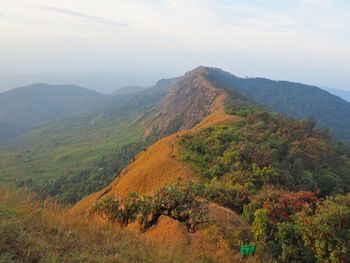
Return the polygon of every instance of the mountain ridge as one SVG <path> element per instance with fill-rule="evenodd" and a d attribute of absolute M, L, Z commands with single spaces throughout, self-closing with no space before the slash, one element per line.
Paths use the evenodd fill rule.
<path fill-rule="evenodd" d="M 206 73 L 207 69 L 202 66 L 188 72 L 181 78 L 177 80 L 166 96 L 154 112 L 154 116 L 150 119 L 146 128 L 145 135 L 146 137 L 154 133 L 161 137 L 162 136 L 170 134 L 178 130 L 183 130 L 190 129 L 197 124 L 204 118 L 217 110 L 218 105 L 215 105 L 215 101 L 218 96 L 228 97 L 228 94 L 223 90 L 218 89 L 213 86 L 203 77 Z"/>
<path fill-rule="evenodd" d="M 154 144 L 140 152 L 126 168 L 121 173 L 110 186 L 108 186 L 97 193 L 99 199 L 101 194 L 107 191 L 109 195 L 114 195 L 121 197 L 129 192 L 139 192 L 144 194 L 148 194 L 156 190 L 162 185 L 170 182 L 179 177 L 186 179 L 193 178 L 193 171 L 189 170 L 182 164 L 172 157 L 177 151 L 175 146 L 178 139 L 183 135 L 203 129 L 212 126 L 220 124 L 231 124 L 239 121 L 241 117 L 230 115 L 225 113 L 224 104 L 229 95 L 228 93 L 221 89 L 215 91 L 215 96 L 210 103 L 211 114 L 197 117 L 201 118 L 199 123 L 197 121 L 187 125 L 188 129 L 179 129 L 174 133 L 165 137 L 161 136 L 161 138 Z M 169 91 L 168 96 L 164 97 L 163 102 L 174 99 L 178 91 L 182 95 L 184 87 L 183 83 L 175 83 L 175 86 Z M 205 70 L 202 66 L 183 76 L 192 79 L 198 77 L 197 74 L 202 74 Z M 83 200 L 74 207 L 72 211 L 77 210 L 87 210 L 80 208 L 81 206 L 86 208 L 86 200 L 91 200 L 95 194 L 83 199 Z M 203 89 L 203 86 L 194 85 L 187 88 L 191 90 Z M 204 86 L 205 89 L 215 89 L 215 87 Z M 161 177 L 155 178 L 152 170 Z M 154 155 L 158 156 L 154 160 Z"/>
<path fill-rule="evenodd" d="M 47 140 L 43 140 L 46 130 L 38 136 L 40 143 L 31 144 L 45 157 L 55 148 L 61 154 L 53 156 L 60 166 L 72 166 L 64 175 L 46 185 L 47 178 L 50 174 L 45 165 L 52 160 L 33 156 L 29 150 L 19 154 L 9 154 L 16 162 L 29 163 L 29 167 L 44 184 L 42 190 L 55 196 L 64 195 L 69 203 L 85 196 L 63 215 L 68 220 L 80 220 L 99 227 L 105 226 L 114 230 L 117 225 L 133 233 L 142 240 L 165 244 L 168 249 L 177 249 L 184 246 L 198 255 L 203 251 L 222 263 L 241 258 L 237 252 L 240 244 L 255 242 L 259 243 L 258 258 L 304 258 L 317 256 L 317 252 L 311 255 L 306 243 L 301 243 L 296 252 L 284 247 L 282 242 L 294 242 L 295 237 L 304 242 L 303 232 L 298 232 L 298 213 L 306 212 L 317 219 L 316 210 L 329 195 L 343 195 L 350 191 L 349 173 L 350 167 L 349 153 L 343 144 L 333 145 L 327 133 L 316 128 L 312 120 L 301 121 L 287 118 L 265 105 L 252 99 L 259 94 L 274 101 L 279 100 L 283 110 L 296 105 L 296 101 L 283 100 L 291 91 L 297 97 L 310 89 L 305 85 L 286 82 L 275 82 L 264 79 L 241 79 L 228 73 L 211 68 L 199 67 L 187 73 L 179 79 L 165 81 L 165 86 L 132 94 L 107 98 L 97 112 L 82 115 L 78 123 L 74 119 L 62 128 L 58 123 L 52 128 L 67 131 L 77 125 L 68 141 L 64 141 L 65 134 L 60 130 Z M 81 143 L 87 144 L 80 155 L 76 153 Z M 148 131 L 148 141 L 137 141 Z M 278 252 L 264 252 L 264 248 L 272 249 L 278 247 Z M 75 170 L 84 160 L 83 171 Z M 78 145 L 70 149 L 70 145 L 78 138 Z M 0 163 L 7 165 L 12 161 L 0 159 Z M 39 170 L 33 165 L 39 159 Z M 302 114 L 308 108 L 303 103 Z M 288 223 L 286 230 L 280 223 Z M 293 231 L 291 237 L 288 233 L 291 226 Z M 336 109 L 330 108 L 330 114 Z M 23 171 L 27 178 L 27 169 Z"/>

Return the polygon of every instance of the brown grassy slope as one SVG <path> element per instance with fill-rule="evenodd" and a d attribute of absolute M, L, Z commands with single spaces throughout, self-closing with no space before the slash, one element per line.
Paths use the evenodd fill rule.
<path fill-rule="evenodd" d="M 42 202 L 23 190 L 19 191 L 14 187 L 0 185 L 0 262 L 36 262 L 40 263 L 55 262 L 75 263 L 80 262 L 89 263 L 102 262 L 106 263 L 123 262 L 133 263 L 146 262 L 152 263 L 177 262 L 196 262 L 197 255 L 184 246 L 177 246 L 173 249 L 158 242 L 146 241 L 141 234 L 135 233 L 117 228 L 112 225 L 91 224 L 89 218 L 73 217 L 65 215 L 65 208 L 49 201 Z"/>
<path fill-rule="evenodd" d="M 71 210 L 72 213 L 86 213 L 95 202 L 103 196 L 111 196 L 119 198 L 130 192 L 137 192 L 141 194 L 151 194 L 165 184 L 172 182 L 178 178 L 182 178 L 187 181 L 191 180 L 195 181 L 197 178 L 193 169 L 172 157 L 176 156 L 177 148 L 177 140 L 185 134 L 214 125 L 225 123 L 231 123 L 239 121 L 239 117 L 226 114 L 224 111 L 224 102 L 228 95 L 224 90 L 220 91 L 211 105 L 213 113 L 207 117 L 200 123 L 191 130 L 177 132 L 160 140 L 150 147 L 136 156 L 134 161 L 126 168 L 122 172 L 112 184 L 98 192 L 88 196 L 77 203 Z"/>
<path fill-rule="evenodd" d="M 239 121 L 239 117 L 226 114 L 224 111 L 224 102 L 229 95 L 225 90 L 218 90 L 214 100 L 211 102 L 210 109 L 212 113 L 190 130 L 183 130 L 166 137 L 160 140 L 146 150 L 138 154 L 135 159 L 117 178 L 111 185 L 94 194 L 90 195 L 79 202 L 71 209 L 70 214 L 74 216 L 78 214 L 82 215 L 86 215 L 93 204 L 94 204 L 103 196 L 109 196 L 121 198 L 130 192 L 137 192 L 143 194 L 151 194 L 157 190 L 165 184 L 170 183 L 178 178 L 195 181 L 198 177 L 193 169 L 189 166 L 179 161 L 176 157 L 178 154 L 177 142 L 181 136 L 213 125 L 233 123 Z M 229 248 L 221 233 L 228 233 L 241 225 L 239 216 L 230 210 L 215 204 L 209 204 L 209 215 L 210 219 L 214 219 L 220 227 L 214 226 L 204 227 L 194 234 L 190 234 L 182 224 L 167 217 L 161 217 L 158 223 L 141 236 L 149 242 L 161 243 L 171 249 L 175 250 L 182 246 L 190 247 L 195 254 L 200 254 L 204 251 L 211 256 L 217 257 L 222 262 L 231 262 L 232 252 Z M 128 226 L 129 231 L 137 229 L 137 223 Z M 95 218 L 96 222 L 102 222 L 100 218 Z"/>

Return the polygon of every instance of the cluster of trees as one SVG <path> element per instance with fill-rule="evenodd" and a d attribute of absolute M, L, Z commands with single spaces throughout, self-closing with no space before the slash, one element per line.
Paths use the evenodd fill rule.
<path fill-rule="evenodd" d="M 146 231 L 152 226 L 157 223 L 160 216 L 167 216 L 184 223 L 190 232 L 195 232 L 199 224 L 207 221 L 207 206 L 200 198 L 200 188 L 191 183 L 184 183 L 179 180 L 169 185 L 165 186 L 160 189 L 152 196 L 147 195 L 143 196 L 136 193 L 129 193 L 124 199 L 120 200 L 108 197 L 103 199 L 94 205 L 90 211 L 91 214 L 96 214 L 113 223 L 118 223 L 122 228 L 129 224 L 138 220 L 141 231 Z"/>
<path fill-rule="evenodd" d="M 311 120 L 299 121 L 285 118 L 278 114 L 270 113 L 257 109 L 248 108 L 242 115 L 246 117 L 236 126 L 225 125 L 206 129 L 196 133 L 183 136 L 180 142 L 182 149 L 182 158 L 197 168 L 202 177 L 203 197 L 232 209 L 242 215 L 246 225 L 232 235 L 235 245 L 253 242 L 258 244 L 261 249 L 281 262 L 346 262 L 350 260 L 350 193 L 350 155 L 346 145 L 332 142 L 327 131 L 315 128 L 315 122 Z"/>
<path fill-rule="evenodd" d="M 247 223 L 251 226 L 250 230 L 253 235 L 253 240 L 282 262 L 348 262 L 350 258 L 350 194 L 346 195 L 338 195 L 324 199 L 318 199 L 315 193 L 311 192 L 287 192 L 276 189 L 267 188 L 252 197 L 251 202 L 244 207 L 243 217 Z"/>
<path fill-rule="evenodd" d="M 217 179 L 236 188 L 243 188 L 251 191 L 258 191 L 265 185 L 272 184 L 292 191 L 313 191 L 322 197 L 332 194 L 342 194 L 350 191 L 350 162 L 349 153 L 344 144 L 333 145 L 327 131 L 314 128 L 316 123 L 312 120 L 299 121 L 285 118 L 278 114 L 258 110 L 244 119 L 239 125 L 214 127 L 203 130 L 198 133 L 183 136 L 180 142 L 184 150 L 182 158 L 194 164 L 199 170 L 203 177 L 208 180 Z"/>

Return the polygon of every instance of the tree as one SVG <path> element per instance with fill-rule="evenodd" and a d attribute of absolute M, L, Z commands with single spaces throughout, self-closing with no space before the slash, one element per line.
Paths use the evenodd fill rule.
<path fill-rule="evenodd" d="M 311 192 L 298 192 L 294 193 L 282 192 L 276 196 L 272 200 L 264 201 L 263 207 L 267 210 L 269 218 L 269 222 L 271 225 L 275 225 L 279 222 L 283 222 L 290 221 L 292 216 L 296 213 L 302 211 L 306 209 L 313 209 L 316 204 L 318 200 L 316 197 L 315 193 Z"/>
<path fill-rule="evenodd" d="M 154 196 L 141 196 L 136 193 L 129 193 L 125 199 L 118 200 L 108 197 L 94 205 L 90 211 L 91 214 L 96 214 L 112 223 L 117 222 L 120 226 L 124 227 L 138 219 L 139 219 L 141 231 L 145 231 L 158 222 L 159 217 L 163 215 L 167 216 L 184 223 L 190 232 L 195 232 L 197 228 L 198 224 L 205 222 L 206 220 L 208 209 L 205 202 L 200 199 L 199 188 L 192 183 L 185 184 L 179 180 L 174 183 L 163 187 L 156 192 Z"/>
<path fill-rule="evenodd" d="M 180 181 L 175 182 L 158 190 L 152 198 L 148 198 L 148 202 L 143 207 L 142 216 L 140 221 L 142 230 L 145 231 L 157 222 L 160 216 L 165 215 L 181 222 L 184 222 L 187 228 L 191 232 L 195 232 L 198 225 L 206 221 L 207 207 L 205 203 L 199 199 L 199 189 L 192 183 L 185 184 Z"/>
<path fill-rule="evenodd" d="M 269 230 L 269 226 L 268 222 L 269 220 L 268 216 L 268 212 L 266 209 L 260 208 L 262 209 L 257 209 L 254 213 L 254 220 L 252 224 L 252 229 L 255 239 L 259 241 L 265 241 Z"/>
<path fill-rule="evenodd" d="M 275 241 L 276 240 L 280 249 L 279 255 L 278 257 L 280 262 L 315 262 L 315 258 L 312 252 L 304 243 L 297 225 L 293 222 L 283 222 L 278 224 Z"/>

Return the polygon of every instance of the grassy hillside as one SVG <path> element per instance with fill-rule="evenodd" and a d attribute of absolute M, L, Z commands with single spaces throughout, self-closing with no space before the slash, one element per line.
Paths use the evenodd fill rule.
<path fill-rule="evenodd" d="M 269 110 L 281 113 L 287 116 L 300 119 L 311 117 L 317 120 L 319 126 L 329 128 L 336 139 L 350 142 L 350 103 L 317 87 L 286 81 L 277 81 L 261 78 L 240 78 L 218 69 L 208 68 L 207 74 L 207 78 L 217 86 L 231 90 L 239 91 L 245 96 L 261 105 L 266 106 Z"/>
<path fill-rule="evenodd" d="M 147 141 L 142 141 L 143 131 L 142 122 L 166 92 L 167 86 L 163 84 L 154 88 L 131 95 L 116 96 L 104 98 L 104 105 L 97 112 L 89 113 L 73 118 L 49 123 L 38 127 L 30 133 L 3 146 L 0 155 L 0 179 L 5 180 L 16 180 L 18 186 L 24 186 L 29 187 L 38 192 L 42 197 L 55 196 L 61 201 L 71 203 L 76 202 L 87 194 L 96 191 L 109 183 L 132 158 L 137 153 L 150 142 L 151 138 Z"/>
<path fill-rule="evenodd" d="M 113 226 L 100 227 L 92 224 L 88 219 L 65 217 L 66 208 L 51 202 L 40 202 L 26 192 L 18 192 L 12 187 L 0 187 L 0 262 L 9 263 L 32 262 L 68 262 L 132 262 L 157 262 L 161 263 L 166 262 L 215 262 L 212 257 L 194 253 L 184 246 L 164 245 L 146 240 L 141 235 L 119 229 Z"/>

